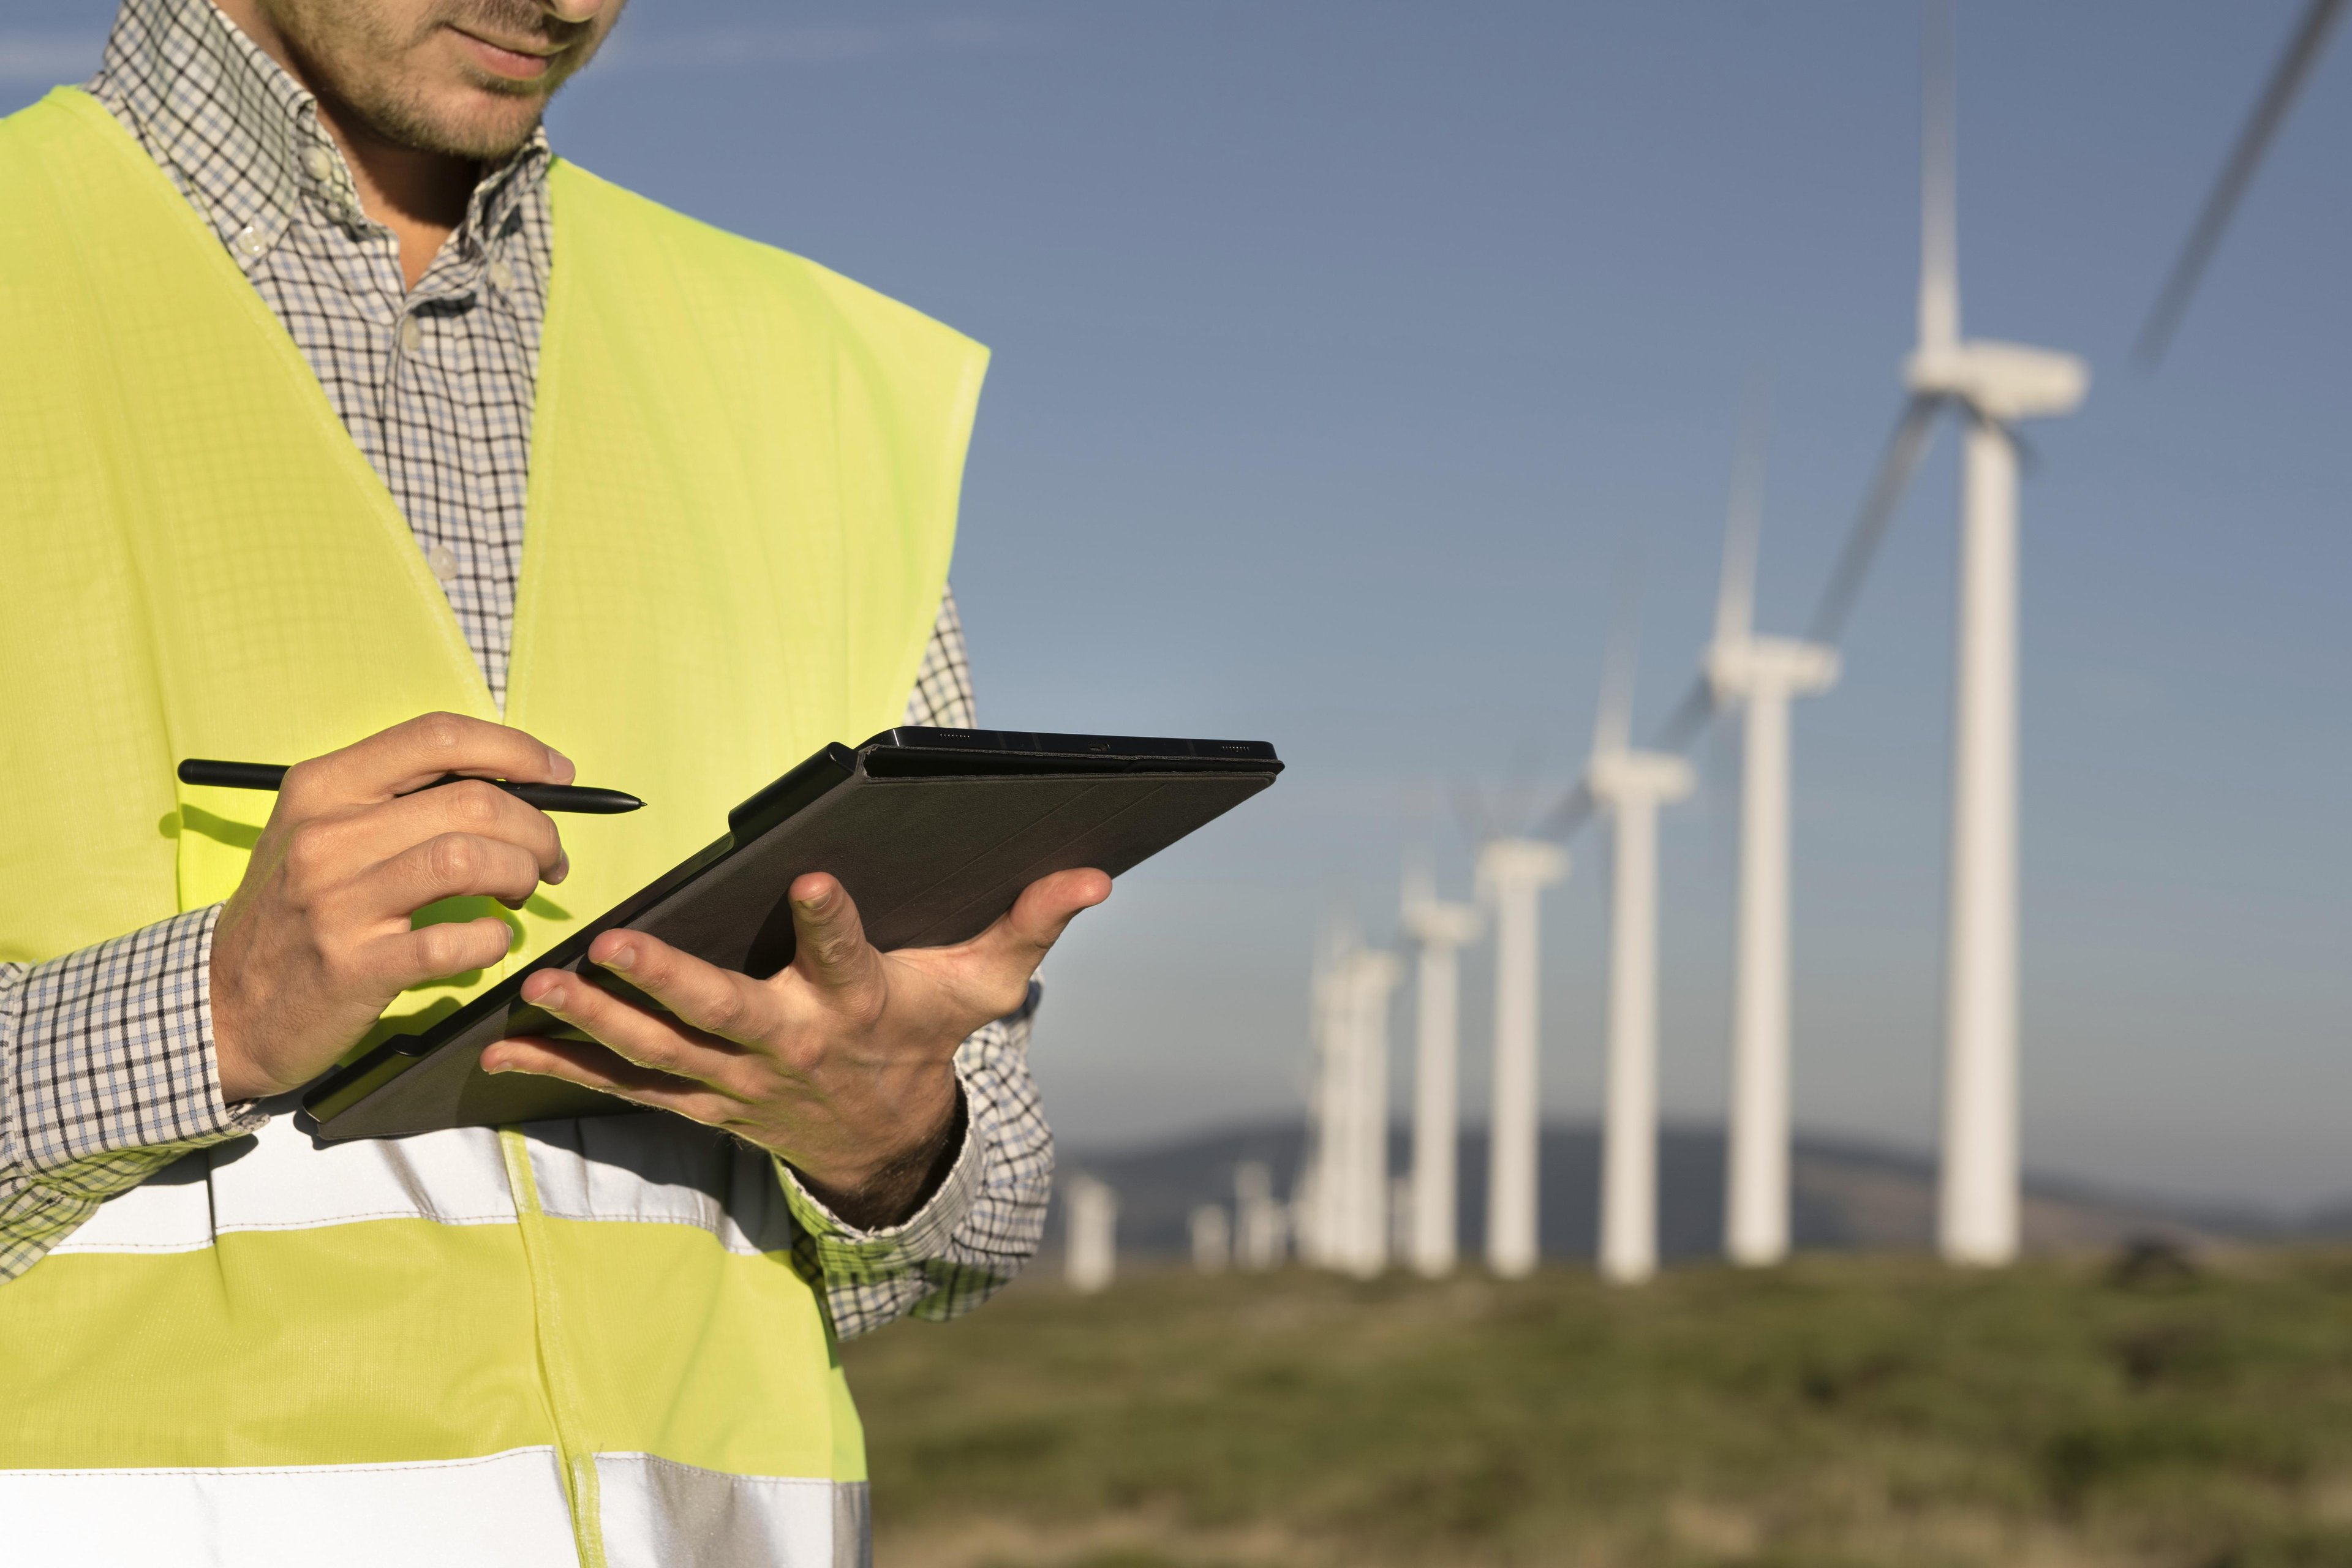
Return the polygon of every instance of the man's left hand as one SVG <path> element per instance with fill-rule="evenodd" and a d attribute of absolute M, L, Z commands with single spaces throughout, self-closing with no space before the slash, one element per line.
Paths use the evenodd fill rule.
<path fill-rule="evenodd" d="M 975 1029 L 1018 1008 L 1039 963 L 1075 915 L 1108 897 L 1111 879 L 1095 869 L 1060 871 L 1027 887 L 1012 910 L 980 935 L 958 946 L 880 952 L 866 941 L 854 900 L 834 877 L 805 874 L 789 889 L 797 941 L 793 963 L 764 981 L 717 967 L 637 931 L 605 931 L 593 942 L 588 958 L 668 1008 L 667 1016 L 635 1005 L 573 974 L 551 969 L 530 975 L 522 999 L 602 1043 L 509 1038 L 484 1050 L 485 1070 L 543 1073 L 726 1130 L 785 1159 L 837 1215 L 865 1228 L 896 1222 L 912 1211 L 953 1130 L 959 1100 L 952 1063 L 957 1046 Z"/>

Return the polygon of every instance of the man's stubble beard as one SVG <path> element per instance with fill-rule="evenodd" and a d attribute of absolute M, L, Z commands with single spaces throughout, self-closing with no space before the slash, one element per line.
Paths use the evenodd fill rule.
<path fill-rule="evenodd" d="M 299 55 L 320 96 L 331 96 L 376 137 L 417 151 L 490 163 L 501 162 L 526 142 L 541 124 L 548 100 L 586 61 L 569 59 L 552 81 L 513 82 L 475 68 L 465 71 L 465 85 L 485 95 L 512 101 L 518 115 L 485 118 L 455 113 L 400 68 L 419 46 L 451 22 L 502 37 L 548 39 L 544 11 L 529 0 L 454 0 L 436 7 L 419 29 L 404 32 L 366 0 L 262 0 L 282 33 Z"/>
<path fill-rule="evenodd" d="M 427 94 L 402 91 L 398 87 L 365 99 L 347 99 L 350 106 L 376 134 L 392 142 L 423 152 L 464 158 L 488 164 L 501 163 L 527 142 L 541 122 L 547 100 L 555 88 L 532 84 L 530 92 L 516 92 L 509 84 L 479 79 L 474 84 L 495 95 L 520 101 L 536 99 L 536 107 L 522 121 L 469 125 L 450 123 L 455 117 L 436 114 Z"/>

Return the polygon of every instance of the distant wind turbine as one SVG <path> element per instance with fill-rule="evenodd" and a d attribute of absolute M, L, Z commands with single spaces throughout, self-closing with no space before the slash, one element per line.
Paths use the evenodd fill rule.
<path fill-rule="evenodd" d="M 1390 1233 L 1388 1151 L 1389 1114 L 1389 1013 L 1391 995 L 1402 973 L 1398 959 L 1387 952 L 1360 948 L 1349 954 L 1341 973 L 1348 1049 L 1348 1115 L 1352 1128 L 1347 1142 L 1349 1160 L 1341 1177 L 1344 1192 L 1339 1265 L 1347 1271 L 1365 1279 L 1379 1274 L 1388 1262 Z"/>
<path fill-rule="evenodd" d="M 1481 922 L 1476 907 L 1439 901 L 1428 870 L 1420 868 L 1406 880 L 1402 913 L 1403 926 L 1418 945 L 1416 1052 L 1413 1131 L 1408 1231 L 1411 1264 L 1423 1276 L 1435 1278 L 1450 1273 L 1456 1263 L 1456 1171 L 1458 1160 L 1458 950 L 1479 936 Z"/>
<path fill-rule="evenodd" d="M 1583 789 L 1612 823 L 1606 1077 L 1599 1261 L 1601 1276 L 1615 1283 L 1639 1283 L 1655 1273 L 1657 1252 L 1657 893 L 1656 812 L 1660 805 L 1685 798 L 1693 788 L 1693 770 L 1681 757 L 1667 752 L 1633 750 L 1629 742 L 1634 658 L 1629 616 L 1613 639 Z"/>
<path fill-rule="evenodd" d="M 1320 1267 L 1338 1267 L 1346 1235 L 1347 1173 L 1353 1168 L 1351 1097 L 1353 1069 L 1347 966 L 1355 946 L 1352 931 L 1337 920 L 1329 920 L 1318 938 L 1310 987 L 1313 1068 L 1308 1102 L 1310 1116 L 1308 1148 L 1296 1194 L 1296 1226 L 1301 1260 Z"/>
<path fill-rule="evenodd" d="M 1828 690 L 1840 672 L 1836 650 L 1822 645 L 1753 633 L 1756 561 L 1760 527 L 1765 443 L 1760 395 L 1751 399 L 1735 466 L 1713 639 L 1705 651 L 1700 679 L 1663 734 L 1662 748 L 1678 752 L 1709 716 L 1739 712 L 1743 742 L 1730 1107 L 1727 1135 L 1726 1253 L 1735 1264 L 1764 1267 L 1786 1258 L 1790 1230 L 1790 704 L 1795 698 Z"/>
<path fill-rule="evenodd" d="M 1389 1248 L 1388 1103 L 1388 1008 L 1402 969 L 1391 954 L 1360 946 L 1348 929 L 1335 926 L 1325 937 L 1315 976 L 1316 1083 L 1311 1100 L 1315 1121 L 1304 1214 L 1310 1223 L 1300 1241 L 1308 1262 L 1364 1277 L 1377 1275 L 1386 1264 Z"/>
<path fill-rule="evenodd" d="M 2074 355 L 1961 335 L 1957 254 L 1950 18 L 1947 0 L 1929 0 L 1923 37 L 1922 253 L 1916 346 L 1903 368 L 1909 396 L 1813 621 L 1812 641 L 1836 642 L 1872 558 L 1943 413 L 1956 412 L 1964 426 L 1947 980 L 1943 1141 L 1937 1228 L 1939 1252 L 1952 1262 L 1994 1266 L 2012 1260 L 2018 1248 L 2017 959 L 2018 441 L 2011 428 L 2018 420 L 2071 413 L 2088 390 L 2088 368 Z"/>
<path fill-rule="evenodd" d="M 1078 1173 L 1065 1184 L 1066 1225 L 1066 1273 L 1069 1288 L 1080 1293 L 1098 1293 L 1112 1284 L 1116 1270 L 1116 1228 L 1118 1203 L 1115 1190 L 1089 1175 Z"/>
<path fill-rule="evenodd" d="M 1486 1252 L 1489 1268 L 1502 1278 L 1522 1278 L 1534 1271 L 1538 1257 L 1538 1209 L 1539 934 L 1538 910 L 1541 890 L 1567 876 L 1569 858 L 1558 846 L 1528 837 L 1491 838 L 1479 848 L 1476 876 L 1480 895 L 1494 913 L 1496 992 L 1492 1079 Z"/>

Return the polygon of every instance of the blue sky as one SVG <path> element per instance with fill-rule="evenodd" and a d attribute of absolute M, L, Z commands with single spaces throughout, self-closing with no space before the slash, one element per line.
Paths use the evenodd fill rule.
<path fill-rule="evenodd" d="M 1269 797 L 1132 876 L 1054 957 L 1036 1058 L 1059 1126 L 1076 1143 L 1156 1136 L 1294 1106 L 1305 1067 L 1305 978 L 1317 921 L 1337 903 L 1384 940 L 1404 846 L 1431 838 L 1451 889 L 1466 888 L 1467 847 L 1431 805 L 1457 781 L 1562 790 L 1588 739 L 1617 560 L 1636 539 L 1645 563 L 1641 715 L 1654 723 L 1679 692 L 1705 632 L 1742 384 L 1769 377 L 1774 419 L 1759 620 L 1799 629 L 1894 412 L 1916 278 L 1916 13 L 1906 4 L 1262 3 L 919 5 L 636 0 L 613 47 L 551 117 L 562 151 L 674 206 L 821 259 L 964 329 L 994 347 L 956 571 L 989 723 L 1272 738 L 1294 766 Z M 2034 1164 L 2113 1181 L 2293 1204 L 2352 1191 L 2352 997 L 2347 497 L 2352 495 L 2352 301 L 2339 282 L 2352 236 L 2352 44 L 2320 68 L 2158 377 L 2127 364 L 2131 335 L 2298 5 L 1968 3 L 1960 6 L 1961 250 L 1967 328 L 2085 354 L 2095 382 L 2079 416 L 2039 426 L 2024 501 L 2025 1131 Z M 1928 465 L 1850 628 L 1844 683 L 1798 718 L 1797 1108 L 1806 1124 L 1924 1144 L 1935 1124 L 1955 479 L 1948 443 Z M 1664 1091 L 1675 1115 L 1721 1112 L 1732 885 L 1729 773 L 1665 819 Z M 1590 1114 L 1599 1089 L 1601 881 L 1592 840 L 1547 908 L 1546 1100 L 1559 1115 Z M 0 0 L 0 107 L 86 70 L 111 8 L 101 0 Z M 1471 1076 L 1483 1079 L 1485 956 L 1468 973 Z"/>

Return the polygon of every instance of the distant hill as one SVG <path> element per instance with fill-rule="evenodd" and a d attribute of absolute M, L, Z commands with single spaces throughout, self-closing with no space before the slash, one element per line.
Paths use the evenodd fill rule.
<path fill-rule="evenodd" d="M 1141 1150 L 1066 1150 L 1061 1168 L 1092 1173 L 1119 1192 L 1119 1247 L 1131 1254 L 1180 1254 L 1189 1250 L 1189 1214 L 1198 1204 L 1231 1202 L 1235 1164 L 1260 1160 L 1272 1169 L 1277 1196 L 1287 1197 L 1300 1163 L 1304 1127 L 1295 1121 L 1217 1131 Z M 1927 1248 L 1933 1239 L 1935 1165 L 1924 1155 L 1855 1141 L 1799 1134 L 1792 1154 L 1793 1238 L 1798 1248 L 1824 1250 Z M 2250 1209 L 2144 1198 L 2028 1173 L 2023 1220 L 2027 1248 L 2045 1252 L 2110 1247 L 2129 1237 L 2161 1237 L 2187 1243 L 2270 1240 L 2352 1233 L 2352 1209 L 2331 1211 L 2304 1222 Z M 1724 1138 L 1718 1128 L 1668 1125 L 1660 1134 L 1661 1247 L 1668 1259 L 1715 1257 L 1721 1247 L 1725 1170 Z M 1541 1250 L 1549 1257 L 1590 1258 L 1596 1247 L 1600 1137 L 1593 1126 L 1552 1125 L 1543 1131 L 1538 1205 Z M 1461 1142 L 1459 1227 L 1465 1255 L 1482 1247 L 1487 1155 L 1484 1133 L 1468 1132 Z M 1407 1169 L 1407 1136 L 1391 1131 L 1391 1169 Z M 1048 1244 L 1061 1239 L 1058 1214 Z"/>

